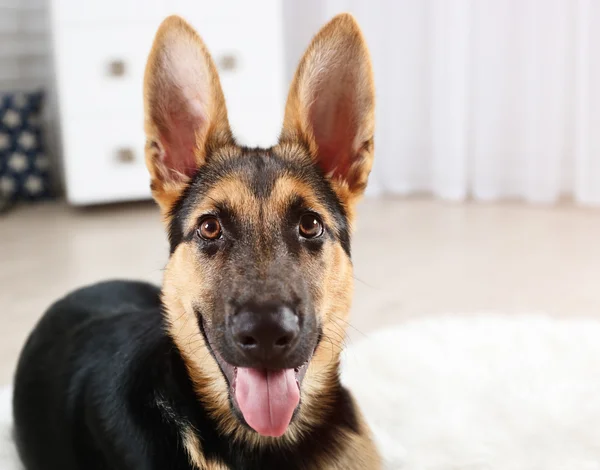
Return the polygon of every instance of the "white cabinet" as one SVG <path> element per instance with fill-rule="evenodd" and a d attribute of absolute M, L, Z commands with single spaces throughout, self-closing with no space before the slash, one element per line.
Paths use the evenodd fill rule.
<path fill-rule="evenodd" d="M 285 99 L 281 0 L 232 0 L 225 2 L 202 0 L 53 0 L 52 5 L 53 45 L 57 84 L 66 190 L 69 203 L 80 205 L 150 198 L 149 178 L 144 165 L 144 146 L 142 102 L 142 82 L 145 63 L 157 27 L 166 16 L 176 13 L 182 16 L 196 28 L 208 46 L 219 69 L 234 134 L 242 144 L 270 146 L 275 142 L 281 126 Z"/>

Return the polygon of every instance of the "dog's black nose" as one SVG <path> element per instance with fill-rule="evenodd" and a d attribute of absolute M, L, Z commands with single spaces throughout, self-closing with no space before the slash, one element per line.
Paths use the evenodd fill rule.
<path fill-rule="evenodd" d="M 297 344 L 300 328 L 298 316 L 290 307 L 280 304 L 268 304 L 258 305 L 254 304 L 244 306 L 231 318 L 230 331 L 233 339 L 237 346 L 249 360 L 265 367 L 277 367 L 277 362 Z"/>

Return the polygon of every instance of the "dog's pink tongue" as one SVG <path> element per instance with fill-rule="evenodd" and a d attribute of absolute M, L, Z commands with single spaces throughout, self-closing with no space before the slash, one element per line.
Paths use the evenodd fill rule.
<path fill-rule="evenodd" d="M 300 395 L 293 368 L 274 371 L 248 368 L 238 368 L 237 373 L 235 395 L 240 409 L 248 425 L 261 435 L 278 437 L 284 434 L 291 420 L 293 413 L 299 402 Z"/>

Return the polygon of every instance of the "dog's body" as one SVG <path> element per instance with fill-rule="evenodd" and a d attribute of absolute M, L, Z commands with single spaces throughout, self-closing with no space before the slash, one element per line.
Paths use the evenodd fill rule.
<path fill-rule="evenodd" d="M 15 396 L 18 444 L 27 470 L 187 470 L 207 468 L 255 469 L 346 468 L 335 454 L 345 447 L 346 435 L 359 432 L 361 424 L 348 394 L 340 386 L 336 392 L 336 401 L 331 413 L 323 417 L 323 424 L 292 447 L 253 448 L 242 441 L 236 443 L 219 433 L 217 425 L 197 397 L 186 370 L 184 360 L 165 330 L 158 288 L 146 284 L 122 281 L 115 281 L 95 285 L 72 293 L 52 306 L 31 337 L 23 353 Z"/>
<path fill-rule="evenodd" d="M 16 374 L 14 406 L 17 444 L 27 470 L 174 469 L 377 469 L 381 465 L 367 428 L 350 395 L 339 383 L 339 358 L 351 297 L 350 229 L 355 201 L 365 187 L 372 160 L 373 92 L 368 53 L 353 18 L 342 14 L 326 26 L 313 41 L 301 63 L 289 95 L 283 131 L 278 145 L 269 149 L 248 149 L 236 145 L 229 129 L 223 95 L 213 63 L 198 35 L 182 20 L 171 16 L 160 28 L 147 67 L 145 85 L 147 156 L 153 193 L 165 216 L 172 251 L 161 289 L 142 283 L 115 281 L 80 289 L 54 304 L 39 323 L 24 348 Z"/>

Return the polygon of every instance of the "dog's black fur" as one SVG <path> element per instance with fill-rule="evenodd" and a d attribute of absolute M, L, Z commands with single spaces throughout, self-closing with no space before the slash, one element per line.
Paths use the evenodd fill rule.
<path fill-rule="evenodd" d="M 333 413 L 322 427 L 307 435 L 292 448 L 273 447 L 253 449 L 232 441 L 221 435 L 195 395 L 182 358 L 164 329 L 159 289 L 149 284 L 125 281 L 112 281 L 77 290 L 56 303 L 49 309 L 30 337 L 22 353 L 16 377 L 14 398 L 15 436 L 21 458 L 28 470 L 193 470 L 181 441 L 181 427 L 192 426 L 201 438 L 203 452 L 207 459 L 221 462 L 230 468 L 252 470 L 313 468 L 327 454 L 334 455 L 342 440 L 341 430 L 356 431 L 355 411 L 349 394 L 340 386 Z"/>

